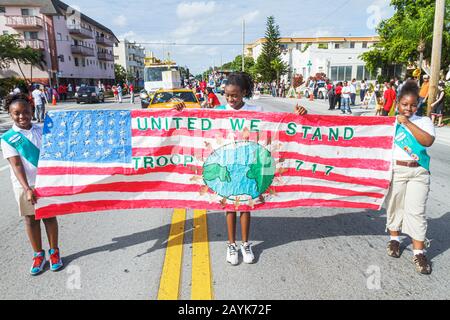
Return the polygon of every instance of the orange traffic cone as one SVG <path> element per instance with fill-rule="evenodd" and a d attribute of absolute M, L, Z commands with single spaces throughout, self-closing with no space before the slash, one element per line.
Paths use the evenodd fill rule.
<path fill-rule="evenodd" d="M 54 95 L 52 95 L 52 105 L 55 106 L 57 105 L 56 98 L 56 96 Z"/>

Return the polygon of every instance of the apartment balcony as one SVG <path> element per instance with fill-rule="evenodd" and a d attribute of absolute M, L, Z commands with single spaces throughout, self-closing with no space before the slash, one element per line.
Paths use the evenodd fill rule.
<path fill-rule="evenodd" d="M 114 56 L 112 54 L 106 53 L 98 52 L 98 60 L 105 61 L 114 61 Z"/>
<path fill-rule="evenodd" d="M 25 48 L 28 47 L 29 47 L 36 50 L 45 50 L 44 40 L 43 42 L 43 40 L 33 39 L 35 40 L 27 39 L 21 39 L 20 42 L 21 47 Z"/>
<path fill-rule="evenodd" d="M 93 33 L 94 32 L 90 30 L 82 27 L 79 25 L 68 25 L 69 33 L 71 36 L 76 37 L 82 39 L 92 39 L 94 38 Z"/>
<path fill-rule="evenodd" d="M 93 48 L 91 48 L 79 45 L 72 45 L 71 48 L 72 54 L 75 54 L 90 57 L 95 56 L 95 53 Z"/>
<path fill-rule="evenodd" d="M 98 37 L 100 36 L 96 37 L 96 41 L 97 45 L 105 47 L 112 47 L 114 46 L 114 42 L 112 40 L 105 37 Z"/>
<path fill-rule="evenodd" d="M 27 30 L 39 30 L 44 27 L 44 22 L 42 18 L 35 16 L 6 16 L 6 26 L 16 29 Z"/>

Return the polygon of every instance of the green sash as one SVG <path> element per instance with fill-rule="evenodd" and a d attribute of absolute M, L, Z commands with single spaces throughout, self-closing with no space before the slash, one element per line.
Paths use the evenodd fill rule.
<path fill-rule="evenodd" d="M 38 165 L 40 151 L 35 145 L 22 134 L 11 129 L 5 133 L 1 138 L 3 140 L 18 151 L 18 153 L 28 161 L 34 166 L 37 167 Z"/>
<path fill-rule="evenodd" d="M 395 144 L 403 150 L 416 161 L 424 168 L 429 171 L 430 163 L 430 158 L 427 152 L 425 147 L 421 145 L 411 133 L 407 130 L 402 125 L 398 124 L 396 129 Z"/>

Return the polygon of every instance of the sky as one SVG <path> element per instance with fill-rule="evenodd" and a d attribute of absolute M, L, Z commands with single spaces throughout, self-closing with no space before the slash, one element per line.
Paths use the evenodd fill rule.
<path fill-rule="evenodd" d="M 383 19 L 391 17 L 394 12 L 389 0 L 222 0 L 207 1 L 142 0 L 64 0 L 67 4 L 78 9 L 83 13 L 111 29 L 119 39 L 125 39 L 141 43 L 149 51 L 153 51 L 158 58 L 167 58 L 167 54 L 181 66 L 187 66 L 194 75 L 200 73 L 212 66 L 217 66 L 233 60 L 236 56 L 242 53 L 242 20 L 245 19 L 245 43 L 251 43 L 264 36 L 267 16 L 273 15 L 283 37 L 348 36 L 369 36 L 376 35 L 375 27 Z"/>

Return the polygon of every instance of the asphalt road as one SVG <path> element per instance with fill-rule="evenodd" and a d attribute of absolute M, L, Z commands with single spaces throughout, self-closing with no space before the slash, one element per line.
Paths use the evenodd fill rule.
<path fill-rule="evenodd" d="M 445 138 L 437 142 L 430 150 L 432 161 L 432 186 L 427 208 L 429 219 L 428 237 L 433 240 L 428 255 L 433 263 L 433 273 L 429 276 L 418 275 L 414 270 L 410 240 L 405 238 L 402 244 L 404 251 L 400 260 L 386 256 L 385 211 L 307 208 L 262 211 L 252 214 L 251 236 L 257 261 L 252 265 L 240 264 L 234 268 L 225 262 L 226 244 L 226 227 L 224 214 L 220 212 L 208 212 L 208 231 L 213 299 L 220 299 L 402 299 L 450 299 L 450 218 L 449 175 L 450 141 Z M 0 251 L 2 255 L 0 262 L 0 299 L 157 299 L 166 251 L 173 210 L 160 209 L 106 212 L 59 217 L 60 233 L 60 245 L 66 267 L 56 274 L 48 270 L 38 277 L 28 276 L 32 251 L 26 236 L 23 221 L 18 215 L 5 160 L 0 160 Z M 184 227 L 184 240 L 179 299 L 190 299 L 192 292 L 193 214 L 189 209 Z M 263 97 L 249 103 L 262 105 L 267 111 L 291 112 L 297 100 Z M 122 109 L 139 108 L 139 105 L 107 103 L 99 106 L 66 104 L 53 107 L 59 109 L 94 108 Z M 327 105 L 322 102 L 312 101 L 301 101 L 311 113 L 328 114 Z M 11 125 L 6 115 L 0 113 L 0 130 Z M 441 131 L 447 136 L 449 131 Z"/>

